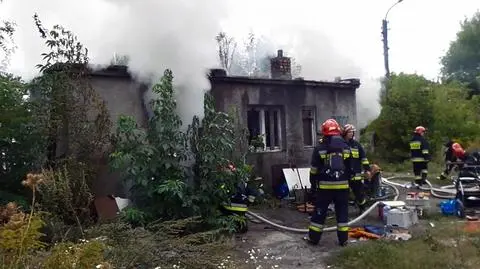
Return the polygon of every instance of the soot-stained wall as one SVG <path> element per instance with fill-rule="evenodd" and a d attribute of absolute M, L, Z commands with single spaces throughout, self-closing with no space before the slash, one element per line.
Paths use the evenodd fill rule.
<path fill-rule="evenodd" d="M 256 172 L 263 177 L 267 186 L 274 188 L 281 180 L 281 168 L 293 163 L 299 167 L 309 167 L 310 160 L 313 149 L 317 142 L 317 131 L 319 126 L 324 120 L 334 117 L 342 124 L 351 123 L 356 124 L 356 90 L 360 85 L 358 80 L 351 80 L 340 82 L 328 82 L 308 81 L 301 79 L 261 79 L 242 77 L 230 77 L 222 70 L 212 70 L 210 77 L 212 87 L 211 91 L 215 98 L 217 109 L 227 112 L 233 107 L 237 109 L 239 124 L 256 132 L 253 124 L 248 121 L 263 122 L 264 127 L 257 134 L 265 133 L 267 129 L 272 134 L 264 140 L 271 142 L 264 149 L 249 154 L 248 161 L 255 166 Z M 264 112 L 262 116 L 256 118 L 254 110 Z"/>

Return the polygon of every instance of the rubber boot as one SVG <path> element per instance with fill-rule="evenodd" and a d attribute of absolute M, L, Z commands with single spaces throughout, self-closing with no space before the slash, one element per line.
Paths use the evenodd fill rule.
<path fill-rule="evenodd" d="M 313 246 L 318 245 L 321 238 L 322 237 L 318 237 L 318 241 L 315 241 L 310 238 L 309 233 L 307 233 L 303 238 L 307 243 L 308 244 Z"/>

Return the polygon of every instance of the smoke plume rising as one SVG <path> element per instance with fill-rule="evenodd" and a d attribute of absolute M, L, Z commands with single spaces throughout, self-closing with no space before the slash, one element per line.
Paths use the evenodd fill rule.
<path fill-rule="evenodd" d="M 90 62 L 94 64 L 106 65 L 110 63 L 114 53 L 129 56 L 129 69 L 140 79 L 158 79 L 166 68 L 172 69 L 177 86 L 179 111 L 184 122 L 190 124 L 193 115 L 203 115 L 203 92 L 210 87 L 205 75 L 209 68 L 217 66 L 217 52 L 214 37 L 221 30 L 220 22 L 227 13 L 227 6 L 223 0 L 210 0 L 206 6 L 203 1 L 167 0 L 145 0 L 137 1 L 115 0 L 94 0 L 76 1 L 54 0 L 39 1 L 31 0 L 7 0 L 2 7 L 7 9 L 8 16 L 17 22 L 18 26 L 15 38 L 22 54 L 16 55 L 19 66 L 12 65 L 12 71 L 21 75 L 26 79 L 30 79 L 39 73 L 33 67 L 41 61 L 41 53 L 47 50 L 34 25 L 32 17 L 36 11 L 46 27 L 49 28 L 58 23 L 75 33 L 79 39 L 89 50 Z"/>
<path fill-rule="evenodd" d="M 74 32 L 89 50 L 91 64 L 109 65 L 114 53 L 129 56 L 129 68 L 139 79 L 158 79 L 166 67 L 173 70 L 177 86 L 179 111 L 183 121 L 189 124 L 193 115 L 203 115 L 203 90 L 210 87 L 205 75 L 206 69 L 218 66 L 217 45 L 214 38 L 221 29 L 221 24 L 224 20 L 231 19 L 238 25 L 249 27 L 256 33 L 258 28 L 272 29 L 261 36 L 267 40 L 260 44 L 255 57 L 265 60 L 265 56 L 276 54 L 276 49 L 284 49 L 287 55 L 295 57 L 297 63 L 302 66 L 302 74 L 306 79 L 321 80 L 332 80 L 338 76 L 343 78 L 356 77 L 361 79 L 362 87 L 357 91 L 358 123 L 360 128 L 377 115 L 380 109 L 377 101 L 380 84 L 369 77 L 347 57 L 343 57 L 336 46 L 322 33 L 325 29 L 307 26 L 312 14 L 308 15 L 304 12 L 313 12 L 329 27 L 334 25 L 328 24 L 330 9 L 323 9 L 318 13 L 314 8 L 308 9 L 316 1 L 305 1 L 300 4 L 287 1 L 257 2 L 221 0 L 194 1 L 184 0 L 91 0 L 77 1 L 55 0 L 6 0 L 0 7 L 1 18 L 12 18 L 18 25 L 15 40 L 18 46 L 18 52 L 12 60 L 11 70 L 27 79 L 37 75 L 36 64 L 41 62 L 41 53 L 47 50 L 34 25 L 32 15 L 37 12 L 47 29 L 57 23 Z M 256 27 L 266 14 L 270 16 L 267 20 L 270 25 Z M 295 13 L 305 15 L 297 16 L 296 21 L 284 19 Z M 274 5 L 282 10 L 271 11 Z"/>
<path fill-rule="evenodd" d="M 269 77 L 270 70 L 268 57 L 276 57 L 276 49 L 283 49 L 288 57 L 292 57 L 292 73 L 293 77 L 300 76 L 310 80 L 316 80 L 333 81 L 336 77 L 347 78 L 359 78 L 361 81 L 361 85 L 357 92 L 357 127 L 361 128 L 366 126 L 368 122 L 377 117 L 380 111 L 380 105 L 378 101 L 381 86 L 379 80 L 370 77 L 365 73 L 351 60 L 337 52 L 328 37 L 317 31 L 304 27 L 286 27 L 284 26 L 279 29 L 271 29 L 271 37 L 256 34 L 255 53 L 243 50 L 241 45 L 246 42 L 238 40 L 239 49 L 237 50 L 231 70 L 231 74 L 236 75 L 248 75 L 262 77 Z M 300 75 L 293 72 L 295 68 L 294 64 L 300 64 Z M 273 38 L 283 39 L 283 42 L 276 42 Z M 258 68 L 257 72 L 252 72 L 254 66 Z"/>
<path fill-rule="evenodd" d="M 297 30 L 293 37 L 295 41 L 292 51 L 297 61 L 301 64 L 302 70 L 302 75 L 305 79 L 333 81 L 337 76 L 343 79 L 350 78 L 360 78 L 361 85 L 356 94 L 357 104 L 357 128 L 364 128 L 370 121 L 377 117 L 380 111 L 379 96 L 381 85 L 379 81 L 370 77 L 351 59 L 345 57 L 338 52 L 328 38 L 317 31 L 306 28 L 301 30 Z"/>

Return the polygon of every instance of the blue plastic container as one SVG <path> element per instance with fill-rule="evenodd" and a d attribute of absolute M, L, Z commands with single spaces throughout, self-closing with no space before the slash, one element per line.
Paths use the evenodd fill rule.
<path fill-rule="evenodd" d="M 281 199 L 287 197 L 289 195 L 289 191 L 287 183 L 283 183 L 277 187 L 276 192 L 277 198 Z"/>
<path fill-rule="evenodd" d="M 447 215 L 455 215 L 457 211 L 457 201 L 454 199 L 449 199 L 451 200 L 442 201 L 440 204 L 440 206 L 442 214 Z"/>

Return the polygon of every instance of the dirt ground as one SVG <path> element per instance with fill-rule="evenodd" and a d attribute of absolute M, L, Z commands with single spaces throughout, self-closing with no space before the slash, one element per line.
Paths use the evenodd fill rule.
<path fill-rule="evenodd" d="M 249 230 L 246 234 L 238 235 L 235 244 L 236 253 L 235 256 L 236 264 L 235 268 L 245 269 L 256 268 L 254 269 L 267 268 L 300 268 L 311 269 L 334 268 L 326 263 L 326 258 L 341 249 L 337 244 L 336 232 L 326 232 L 318 246 L 312 246 L 308 244 L 303 240 L 304 234 L 294 233 L 277 230 L 266 224 L 249 222 Z M 259 214 L 279 224 L 286 226 L 307 229 L 309 222 L 309 215 L 295 210 L 292 206 L 284 206 L 279 208 L 271 209 L 255 210 L 254 212 Z M 377 210 L 374 210 L 365 218 L 354 225 L 359 227 L 366 225 L 375 225 L 382 226 Z M 437 205 L 440 200 L 436 199 L 431 199 L 431 212 L 438 211 Z M 359 215 L 355 208 L 350 207 L 350 220 Z M 407 190 L 400 188 L 401 194 L 398 200 L 404 200 Z M 328 226 L 335 226 L 333 215 L 327 221 Z M 423 221 L 413 229 L 421 229 L 421 225 L 428 225 L 428 222 Z M 358 241 L 350 241 L 350 244 L 362 244 Z"/>

